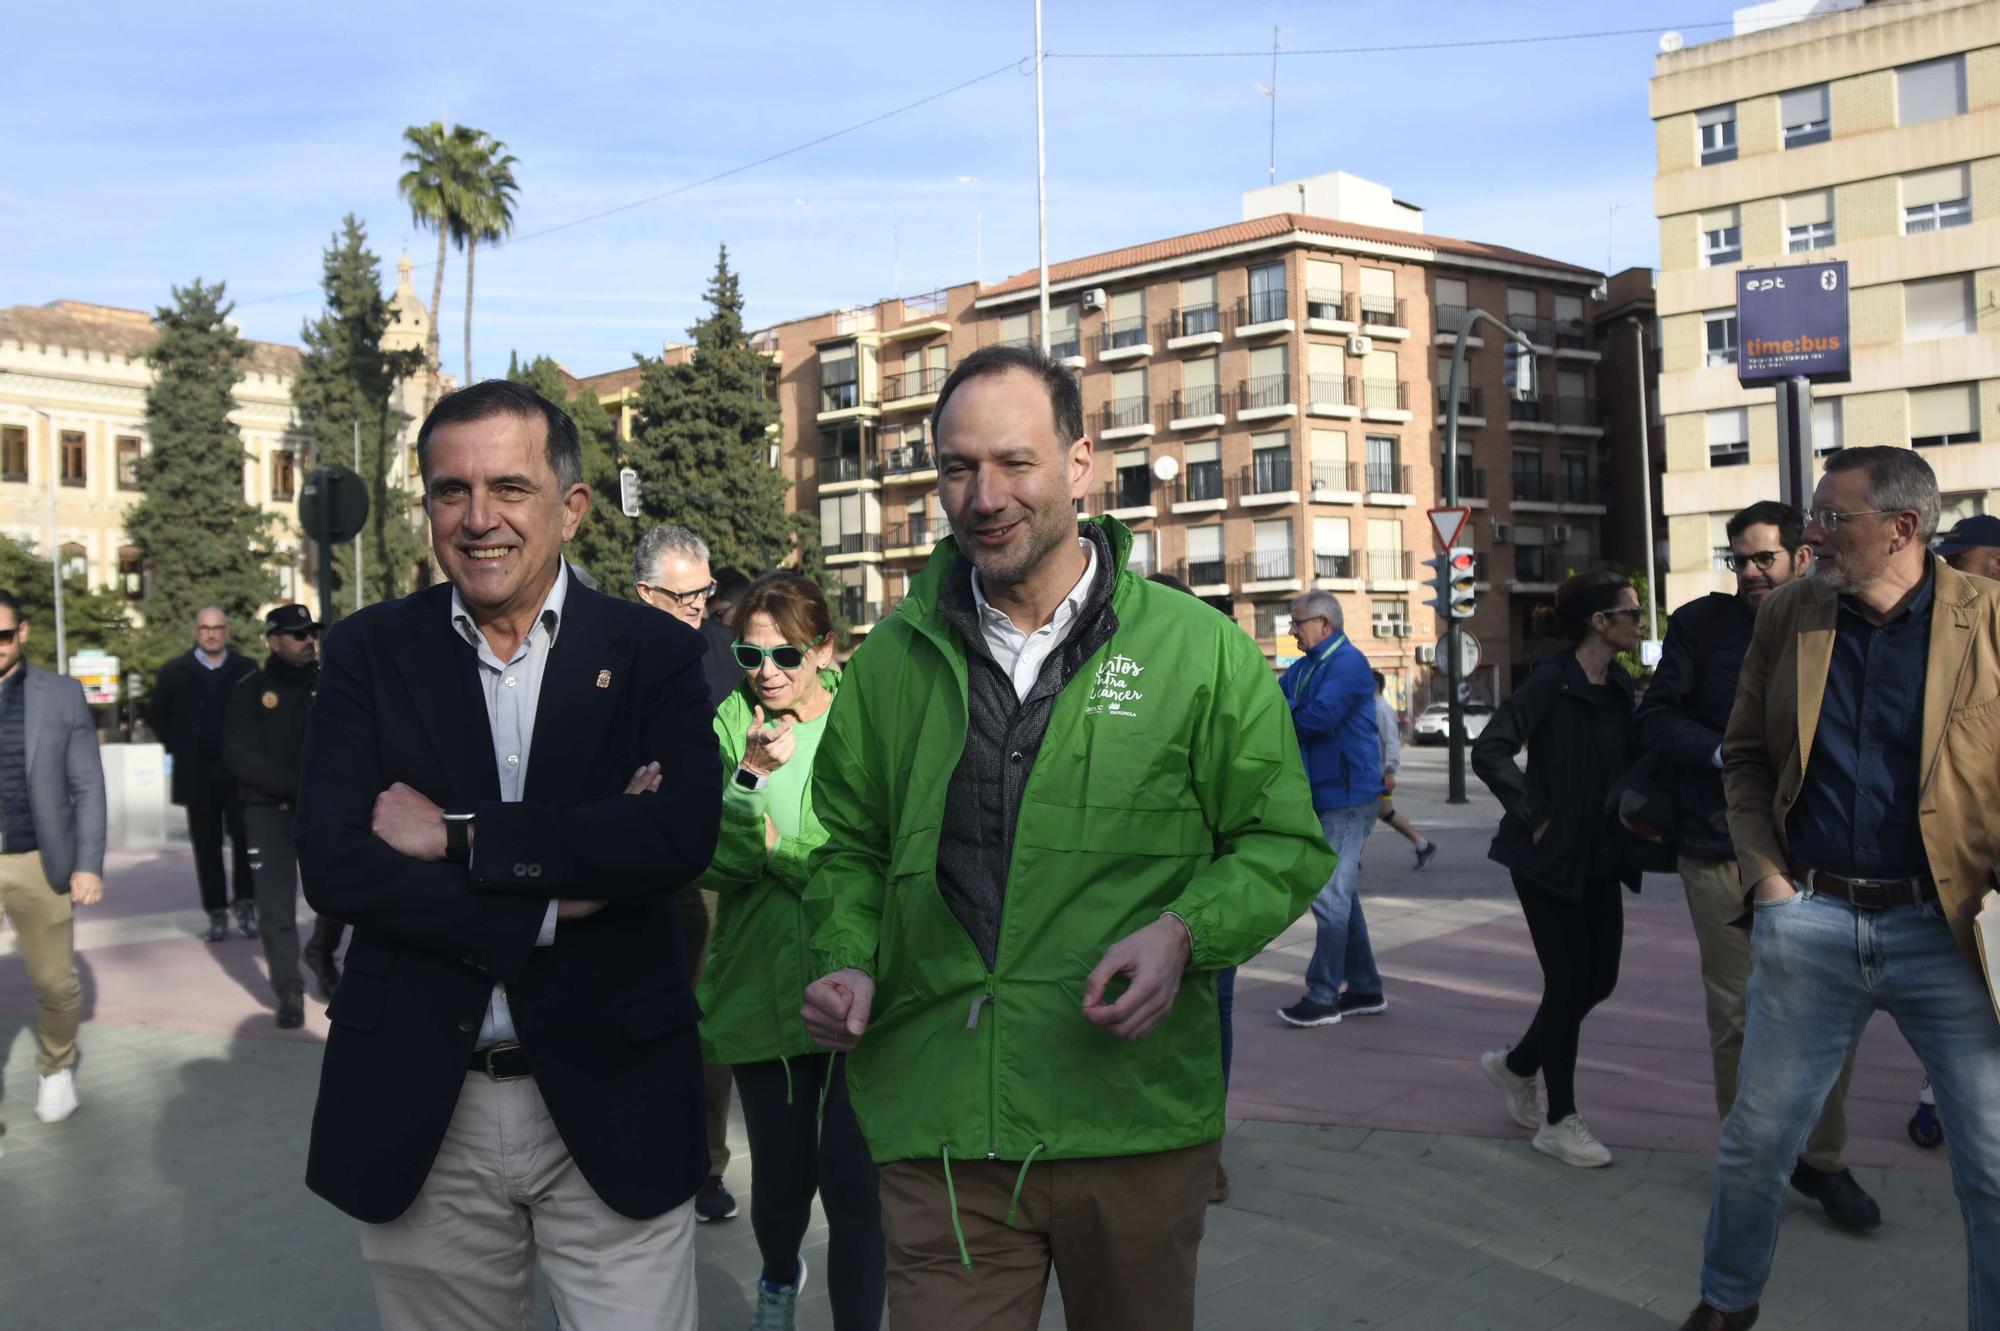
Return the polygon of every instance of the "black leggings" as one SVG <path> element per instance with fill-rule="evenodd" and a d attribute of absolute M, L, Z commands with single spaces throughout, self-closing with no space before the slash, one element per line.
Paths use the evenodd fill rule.
<path fill-rule="evenodd" d="M 767 1280 L 787 1284 L 793 1275 L 817 1191 L 828 1222 L 829 1240 L 825 1276 L 836 1331 L 873 1331 L 881 1325 L 885 1287 L 885 1257 L 876 1172 L 849 1102 L 843 1059 L 819 1052 L 789 1060 L 789 1081 L 784 1061 L 735 1064 L 732 1070 L 744 1117 L 751 1160 L 751 1220 Z M 820 1092 L 830 1076 L 821 1119 Z"/>
<path fill-rule="evenodd" d="M 1515 874 L 1513 880 L 1544 976 L 1544 997 L 1527 1031 L 1508 1053 L 1505 1065 L 1518 1076 L 1542 1075 L 1547 1093 L 1547 1117 L 1551 1124 L 1575 1112 L 1574 1078 L 1582 1020 L 1593 1008 L 1611 995 L 1617 983 L 1622 944 L 1622 887 L 1615 879 L 1585 881 L 1581 903 L 1571 903 Z"/>

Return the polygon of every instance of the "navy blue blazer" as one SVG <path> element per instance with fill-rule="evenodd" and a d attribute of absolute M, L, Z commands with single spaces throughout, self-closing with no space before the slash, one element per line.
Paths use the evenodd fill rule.
<path fill-rule="evenodd" d="M 523 801 L 502 803 L 475 652 L 449 625 L 449 584 L 364 609 L 330 631 L 307 736 L 296 824 L 302 884 L 311 907 L 355 928 L 333 1004 L 307 1165 L 307 1186 L 357 1219 L 381 1224 L 399 1217 L 419 1194 L 452 1116 L 493 984 L 505 983 L 516 1030 L 555 1125 L 584 1177 L 612 1210 L 639 1220 L 671 1210 L 691 1197 L 708 1171 L 696 1005 L 683 963 L 674 895 L 709 864 L 720 822 L 720 765 L 698 634 L 675 617 L 591 591 L 571 576 L 562 620 L 545 668 Z M 477 810 L 471 868 L 399 855 L 370 831 L 376 795 L 400 780 L 447 809 Z M 534 946 L 550 898 L 607 901 L 596 915 L 558 924 L 553 947 Z M 660 791 L 635 797 L 622 792 L 635 768 L 654 759 L 663 765 Z"/>

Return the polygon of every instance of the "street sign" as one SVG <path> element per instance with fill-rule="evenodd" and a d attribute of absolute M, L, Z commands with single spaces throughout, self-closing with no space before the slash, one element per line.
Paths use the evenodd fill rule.
<path fill-rule="evenodd" d="M 1461 679 L 1467 679 L 1477 670 L 1480 660 L 1480 650 L 1479 641 L 1475 635 L 1469 631 L 1461 629 L 1458 634 L 1460 673 Z"/>
<path fill-rule="evenodd" d="M 1663 648 L 1663 640 L 1657 639 L 1644 639 L 1640 645 L 1640 653 L 1641 663 L 1648 668 L 1657 668 L 1662 658 Z"/>
<path fill-rule="evenodd" d="M 1736 275 L 1739 383 L 1746 386 L 1764 385 L 1801 377 L 1817 382 L 1847 382 L 1850 376 L 1847 265 L 1846 261 L 1743 270 Z"/>
<path fill-rule="evenodd" d="M 641 516 L 640 489 L 640 478 L 635 469 L 627 467 L 620 470 L 620 507 L 624 516 L 635 519 Z"/>
<path fill-rule="evenodd" d="M 299 497 L 299 519 L 307 535 L 319 541 L 337 545 L 354 539 L 365 525 L 369 504 L 367 492 L 359 475 L 350 468 L 337 465 L 325 465 L 313 469 L 307 476 Z"/>
<path fill-rule="evenodd" d="M 1439 507 L 1428 509 L 1428 516 L 1441 549 L 1449 549 L 1457 544 L 1471 511 L 1469 507 Z"/>
<path fill-rule="evenodd" d="M 82 686 L 86 702 L 92 705 L 115 705 L 119 700 L 119 691 L 121 663 L 119 658 L 94 650 L 86 650 L 70 655 L 68 674 Z"/>

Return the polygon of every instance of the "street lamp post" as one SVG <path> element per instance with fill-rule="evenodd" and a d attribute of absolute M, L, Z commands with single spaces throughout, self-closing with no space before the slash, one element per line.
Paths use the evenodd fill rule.
<path fill-rule="evenodd" d="M 67 662 L 62 562 L 57 513 L 57 491 L 60 473 L 58 441 L 52 418 L 48 412 L 37 408 L 30 408 L 43 420 L 48 442 L 49 465 L 48 482 L 48 525 L 55 623 L 55 649 L 57 673 L 67 675 Z"/>

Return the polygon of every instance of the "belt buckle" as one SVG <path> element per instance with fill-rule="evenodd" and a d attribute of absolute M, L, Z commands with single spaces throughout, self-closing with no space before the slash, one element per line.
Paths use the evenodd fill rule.
<path fill-rule="evenodd" d="M 1900 883 L 1891 883 L 1878 880 L 1849 880 L 1850 904 L 1859 909 L 1874 910 L 1886 909 L 1890 905 L 1889 890 L 1893 887 L 1904 886 Z"/>
<path fill-rule="evenodd" d="M 522 1047 L 517 1043 L 493 1045 L 484 1050 L 485 1074 L 494 1082 L 519 1079 L 522 1074 L 509 1074 L 503 1075 L 497 1072 L 494 1066 L 495 1055 L 516 1052 Z"/>

